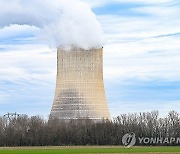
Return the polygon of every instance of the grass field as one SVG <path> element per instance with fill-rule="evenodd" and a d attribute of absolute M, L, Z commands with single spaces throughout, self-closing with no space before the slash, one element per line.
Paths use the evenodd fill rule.
<path fill-rule="evenodd" d="M 95 153 L 137 153 L 159 153 L 161 154 L 166 152 L 167 153 L 180 153 L 180 147 L 133 147 L 129 149 L 122 147 L 112 146 L 114 147 L 108 146 L 102 146 L 104 147 L 98 146 L 79 146 L 75 147 L 28 147 L 10 148 L 0 148 L 0 154 L 69 154 L 73 153 L 72 154 Z"/>

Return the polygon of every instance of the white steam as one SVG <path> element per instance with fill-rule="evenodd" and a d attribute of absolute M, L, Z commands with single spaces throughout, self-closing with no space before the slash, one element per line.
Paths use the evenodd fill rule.
<path fill-rule="evenodd" d="M 41 30 L 40 34 L 42 39 L 43 37 L 47 42 L 56 46 L 75 45 L 85 49 L 96 47 L 102 47 L 104 42 L 103 32 L 100 24 L 97 20 L 95 15 L 92 11 L 90 7 L 85 3 L 80 0 L 0 0 L 0 27 L 3 28 L 14 24 L 19 25 L 28 25 L 37 27 Z"/>

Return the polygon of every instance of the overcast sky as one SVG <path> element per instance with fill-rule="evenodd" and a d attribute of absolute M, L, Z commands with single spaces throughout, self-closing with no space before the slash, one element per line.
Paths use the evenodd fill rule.
<path fill-rule="evenodd" d="M 104 48 L 104 79 L 107 98 L 110 110 L 112 116 L 116 116 L 120 114 L 125 113 L 159 110 L 162 117 L 171 110 L 175 110 L 180 112 L 180 2 L 177 0 L 153 0 L 149 1 L 145 0 L 82 0 L 89 4 L 96 15 L 97 19 L 101 24 L 106 40 Z M 48 44 L 39 37 L 36 37 L 40 30 L 36 26 L 28 25 L 18 25 L 10 24 L 7 26 L 1 26 L 0 33 L 0 115 L 10 112 L 16 112 L 31 115 L 41 115 L 47 117 L 50 111 L 54 96 L 56 76 L 56 48 Z M 8 7 L 10 5 L 3 6 L 3 0 L 0 0 L 0 8 Z M 0 26 L 2 21 L 0 18 Z"/>

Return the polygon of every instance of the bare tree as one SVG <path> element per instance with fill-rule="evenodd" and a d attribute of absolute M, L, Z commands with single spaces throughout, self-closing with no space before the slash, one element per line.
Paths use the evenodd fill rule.
<path fill-rule="evenodd" d="M 121 140 L 124 134 L 131 132 L 135 133 L 137 137 L 169 137 L 180 137 L 180 118 L 178 113 L 174 111 L 169 112 L 166 118 L 159 118 L 159 114 L 158 111 L 151 111 L 153 112 L 127 114 L 123 114 L 115 118 L 111 121 L 105 120 L 95 122 L 89 119 L 79 120 L 60 121 L 59 119 L 54 118 L 50 118 L 48 121 L 39 116 L 35 116 L 29 117 L 25 115 L 9 119 L 4 117 L 0 117 L 0 146 L 34 146 L 57 145 L 55 146 L 64 145 L 120 145 L 122 144 Z"/>

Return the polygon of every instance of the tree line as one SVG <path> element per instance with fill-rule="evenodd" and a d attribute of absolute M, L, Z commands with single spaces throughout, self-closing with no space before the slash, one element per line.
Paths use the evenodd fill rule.
<path fill-rule="evenodd" d="M 4 117 L 0 117 L 0 146 L 46 146 L 79 145 L 122 145 L 122 138 L 126 133 L 133 132 L 136 134 L 136 137 L 150 137 L 148 138 L 157 137 L 161 138 L 164 137 L 180 137 L 180 117 L 178 113 L 174 111 L 169 112 L 167 116 L 160 119 L 158 111 L 153 111 L 151 112 L 141 113 L 125 114 L 115 117 L 112 121 L 106 120 L 95 122 L 89 119 L 81 120 L 60 121 L 60 120 L 53 118 L 46 120 L 39 116 L 35 116 L 29 117 L 25 115 L 10 119 Z M 176 143 L 172 143 L 172 145 L 177 145 Z M 141 143 L 137 143 L 138 146 Z"/>

